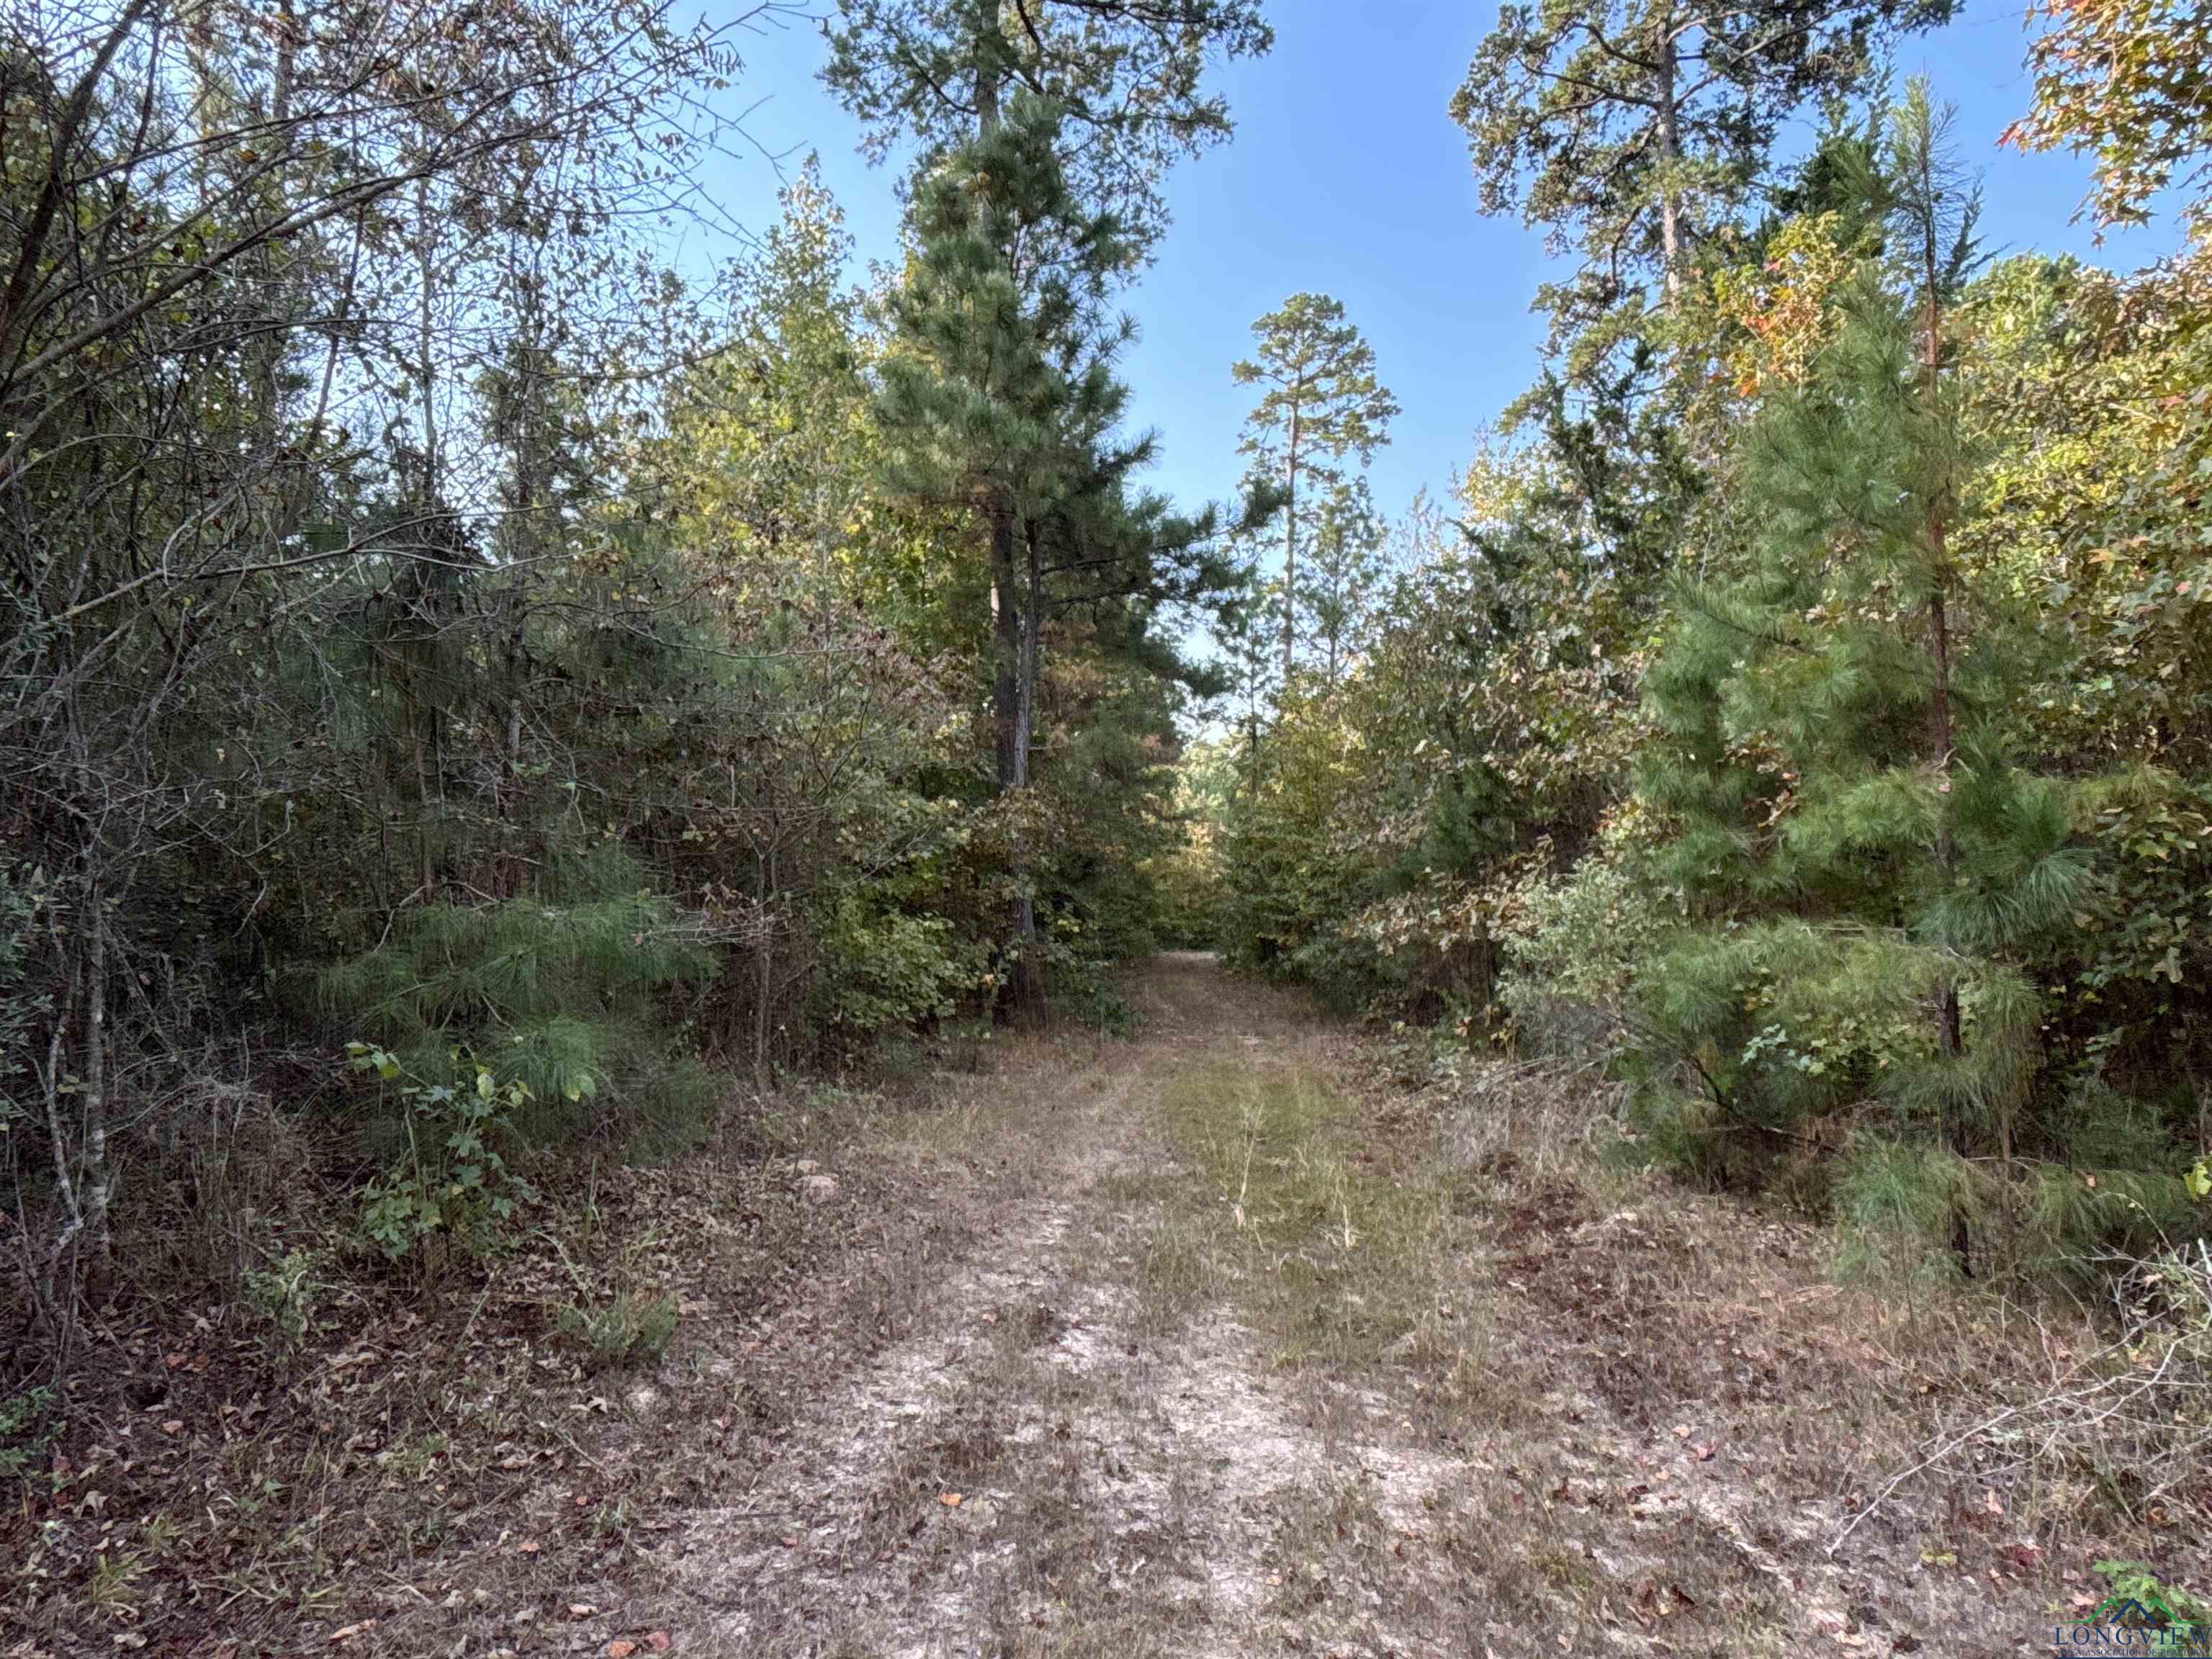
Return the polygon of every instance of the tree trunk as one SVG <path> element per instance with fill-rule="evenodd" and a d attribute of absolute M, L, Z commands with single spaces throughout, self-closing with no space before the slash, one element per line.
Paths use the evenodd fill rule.
<path fill-rule="evenodd" d="M 83 1152 L 79 1188 L 92 1259 L 92 1271 L 84 1276 L 88 1289 L 96 1296 L 112 1258 L 111 1212 L 117 1180 L 109 1147 L 108 1050 L 106 1020 L 108 940 L 102 887 L 97 879 L 87 885 L 85 912 L 80 923 L 84 935 L 85 1018 L 81 1059 L 82 1067 L 82 1113 Z"/>
<path fill-rule="evenodd" d="M 417 180 L 416 193 L 416 252 L 420 289 L 417 325 L 417 343 L 423 447 L 423 512 L 434 512 L 441 485 L 439 468 L 440 441 L 435 404 L 434 360 L 434 245 L 428 179 Z"/>
<path fill-rule="evenodd" d="M 772 848 L 760 861 L 757 874 L 757 903 L 755 924 L 758 931 L 756 968 L 757 973 L 754 1042 L 754 1067 L 757 1085 L 765 1087 L 769 1072 L 770 1006 L 773 988 L 773 956 L 774 928 L 771 919 L 775 885 L 775 854 Z"/>
<path fill-rule="evenodd" d="M 1025 563 L 1015 728 L 1014 791 L 1025 796 L 1030 787 L 1036 699 L 1040 664 L 1042 618 L 1042 572 L 1037 527 L 1033 520 L 1024 524 Z M 1034 876 L 1025 844 L 1018 828 L 1013 846 L 1013 873 L 1017 884 L 1013 922 L 1018 955 L 1011 993 L 1018 1009 L 1041 1006 L 1045 994 L 1044 965 L 1040 954 L 1036 914 Z"/>
<path fill-rule="evenodd" d="M 1294 664 L 1297 512 L 1297 504 L 1303 411 L 1294 403 L 1290 422 L 1286 470 L 1285 555 L 1284 581 L 1282 644 L 1284 688 L 1287 690 Z"/>
<path fill-rule="evenodd" d="M 1012 507 L 1000 490 L 992 486 L 985 507 L 992 577 L 993 637 L 992 660 L 995 749 L 995 781 L 1001 795 L 1016 787 L 1024 769 L 1018 739 L 1020 670 L 1024 645 L 1022 638 L 1022 602 L 1015 552 L 1015 528 Z"/>
<path fill-rule="evenodd" d="M 1951 699 L 1952 654 L 1948 606 L 1948 585 L 1947 504 L 1940 490 L 1929 501 L 1925 528 L 1933 583 L 1928 603 L 1929 646 L 1935 670 L 1929 707 L 1929 741 L 1938 779 L 1942 824 L 1936 850 L 1939 872 L 1948 881 L 1956 866 L 1956 849 L 1952 829 L 1951 776 L 1954 744 L 1954 719 Z M 1923 394 L 1932 401 L 1937 393 L 1941 362 L 1939 306 L 1931 287 L 1928 298 L 1921 366 Z M 1939 1014 L 1941 1049 L 1955 1071 L 1963 1054 L 1962 1017 L 1957 985 L 1946 984 Z M 1970 1130 L 1956 1102 L 1946 1097 L 1942 1130 L 1950 1150 L 1962 1160 L 1971 1152 Z M 1966 1210 L 1954 1203 L 1952 1218 L 1952 1248 L 1962 1276 L 1972 1278 L 1972 1230 Z"/>
<path fill-rule="evenodd" d="M 1030 782 L 1036 698 L 1040 663 L 1042 612 L 1041 559 L 1037 526 L 1033 520 L 1024 524 L 1025 562 L 1016 718 L 1014 787 L 1027 788 Z"/>
<path fill-rule="evenodd" d="M 1029 783 L 1031 705 L 1036 666 L 1037 553 L 1033 526 L 1029 534 L 1027 584 L 1017 567 L 1015 507 L 1006 485 L 994 479 L 984 486 L 983 515 L 987 525 L 993 608 L 993 692 L 996 784 L 1002 801 L 1026 791 Z M 1013 959 L 1006 992 L 1015 1010 L 1029 1008 L 1042 996 L 1041 963 L 1037 961 L 1035 909 L 1026 854 L 1018 820 L 1010 834 L 1009 856 L 1016 891 L 1008 919 Z M 988 138 L 1000 123 L 1000 58 L 1006 45 L 1001 37 L 983 41 L 982 62 L 975 78 L 978 136 Z M 987 28 L 999 36 L 995 11 Z M 976 210 L 980 227 L 985 216 L 981 202 Z"/>
<path fill-rule="evenodd" d="M 1668 175 L 1663 183 L 1659 202 L 1662 251 L 1664 293 L 1667 308 L 1671 312 L 1679 302 L 1686 240 L 1682 223 L 1682 204 L 1674 175 L 1681 158 L 1676 91 L 1678 45 L 1671 28 L 1662 34 L 1656 100 L 1660 164 Z"/>

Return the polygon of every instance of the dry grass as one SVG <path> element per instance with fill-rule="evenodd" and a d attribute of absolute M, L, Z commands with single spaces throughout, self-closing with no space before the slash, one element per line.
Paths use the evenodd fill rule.
<path fill-rule="evenodd" d="M 1778 1653 L 1814 1636 L 1879 1650 L 1999 1651 L 2094 1579 L 2089 1565 L 2114 1553 L 2150 1559 L 2181 1580 L 2197 1569 L 2172 1516 L 2123 1508 L 1993 1443 L 1890 1484 L 1923 1459 L 1929 1432 L 2035 1388 L 2050 1346 L 2090 1341 L 2085 1322 L 1917 1285 L 1839 1285 L 1828 1236 L 1790 1215 L 1688 1192 L 1638 1170 L 1608 1086 L 1559 1065 L 1467 1061 L 1441 1077 L 1389 1044 L 1315 1043 L 1293 1056 L 1194 1074 L 1162 1097 L 1164 1131 L 1209 1187 L 1208 1205 L 1175 1221 L 1176 1302 L 1202 1304 L 1188 1265 L 1204 1262 L 1304 1388 L 1376 1400 L 1425 1447 L 1464 1455 L 1468 1481 L 1447 1508 L 1476 1519 L 1482 1550 L 1459 1563 L 1507 1627 L 1613 1632 Z M 1878 1510 L 1831 1554 L 1845 1526 L 1886 1492 Z"/>

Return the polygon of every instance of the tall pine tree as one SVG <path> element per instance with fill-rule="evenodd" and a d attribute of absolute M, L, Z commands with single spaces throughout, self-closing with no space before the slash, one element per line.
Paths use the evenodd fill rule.
<path fill-rule="evenodd" d="M 1972 199 L 1944 164 L 1942 122 L 1918 84 L 1894 117 L 1885 175 L 1862 192 L 1887 252 L 1868 257 L 1839 295 L 1828 337 L 1798 381 L 1776 388 L 1747 438 L 1735 487 L 1757 506 L 1761 532 L 1739 579 L 1686 588 L 1648 696 L 1658 737 L 1639 770 L 1640 792 L 1672 822 L 1654 874 L 1683 896 L 1689 923 L 1643 977 L 1644 1059 L 1692 1084 L 1689 1096 L 1656 1091 L 1655 1124 L 1678 1150 L 1717 1170 L 1740 1160 L 1745 1129 L 1766 1147 L 1804 1137 L 1813 1121 L 1879 1103 L 1847 1189 L 1864 1207 L 1910 1214 L 1945 1236 L 1961 1271 L 1977 1261 L 1972 1219 L 1986 1198 L 1969 1159 L 2014 1156 L 2040 1064 L 2040 999 L 2027 967 L 2033 946 L 2068 915 L 2086 867 L 2070 837 L 2065 786 L 2019 765 L 2002 740 L 2006 703 L 2031 658 L 2002 592 L 1960 565 L 1952 544 L 1976 465 L 1960 422 L 1945 310 L 1971 265 Z"/>
<path fill-rule="evenodd" d="M 1299 595 L 1300 489 L 1316 484 L 1332 489 L 1346 482 L 1346 464 L 1354 457 L 1364 465 L 1388 439 L 1388 428 L 1399 406 L 1376 378 L 1374 351 L 1356 325 L 1347 320 L 1341 302 L 1328 295 L 1299 292 L 1254 325 L 1254 355 L 1232 365 L 1236 384 L 1265 388 L 1245 424 L 1241 452 L 1250 458 L 1255 483 L 1280 491 L 1284 520 L 1281 633 L 1282 672 L 1286 679 L 1295 668 Z"/>

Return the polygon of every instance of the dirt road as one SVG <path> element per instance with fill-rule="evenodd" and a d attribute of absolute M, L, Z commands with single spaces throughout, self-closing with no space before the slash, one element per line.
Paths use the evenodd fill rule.
<path fill-rule="evenodd" d="M 1506 1127 L 1445 1124 L 1387 1105 L 1347 1076 L 1348 1039 L 1289 1001 L 1225 979 L 1208 957 L 1165 957 L 1141 984 L 1143 1034 L 1126 1043 L 1018 1045 L 932 1139 L 881 1153 L 927 1186 L 954 1134 L 980 1214 L 963 1252 L 916 1273 L 897 1338 L 814 1385 L 744 1488 L 684 1517 L 659 1556 L 672 1629 L 686 1649 L 757 1656 L 1379 1655 L 2016 1651 L 2039 1628 L 2042 1603 L 2015 1575 L 1932 1569 L 1920 1530 L 1882 1516 L 1832 1560 L 1822 1547 L 1850 1510 L 1854 1415 L 1872 1408 L 1837 1384 L 1820 1331 L 1824 1279 L 1786 1228 L 1743 1247 L 1788 1262 L 1778 1279 L 1699 1285 L 1703 1241 L 1572 1184 Z"/>

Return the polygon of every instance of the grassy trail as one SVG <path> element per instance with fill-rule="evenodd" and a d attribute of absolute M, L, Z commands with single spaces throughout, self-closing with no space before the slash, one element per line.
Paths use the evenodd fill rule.
<path fill-rule="evenodd" d="M 689 1516 L 668 1559 L 671 1628 L 690 1628 L 713 1651 L 777 1656 L 1446 1654 L 2011 1652 L 2044 1622 L 2042 1599 L 2017 1575 L 1931 1568 L 1921 1528 L 1885 1515 L 1832 1560 L 1821 1547 L 1846 1512 L 1886 1400 L 1853 1385 L 1824 1344 L 1852 1340 L 1803 1239 L 1773 1224 L 1717 1241 L 1630 1206 L 1559 1127 L 1510 1117 L 1444 1122 L 1362 1072 L 1359 1046 L 1291 1000 L 1225 980 L 1206 957 L 1167 957 L 1145 981 L 1142 1036 L 1082 1052 L 1039 1042 L 1018 1052 L 967 1098 L 880 1151 L 924 1182 L 949 1159 L 994 1176 L 960 1200 L 985 1206 L 973 1249 L 930 1277 L 903 1336 L 815 1394 L 747 1489 Z"/>

